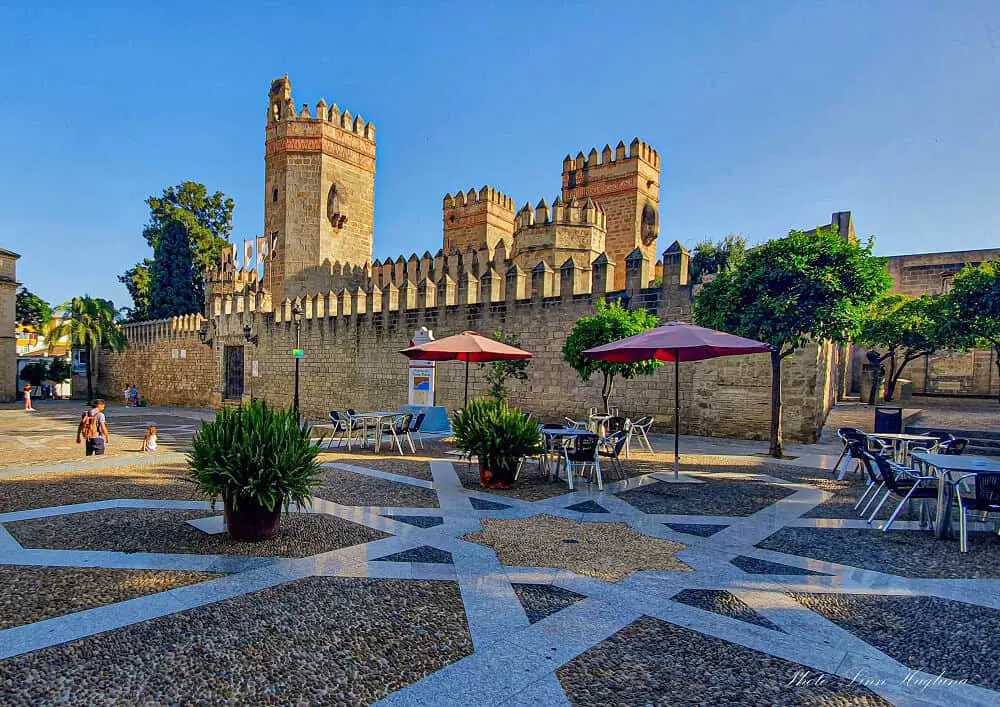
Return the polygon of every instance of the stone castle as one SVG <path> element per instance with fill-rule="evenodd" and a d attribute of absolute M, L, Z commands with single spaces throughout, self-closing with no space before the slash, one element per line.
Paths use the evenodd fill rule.
<path fill-rule="evenodd" d="M 696 289 L 689 281 L 689 252 L 675 241 L 657 257 L 660 155 L 639 139 L 564 158 L 560 193 L 550 203 L 544 199 L 517 209 L 513 198 L 489 186 L 445 195 L 443 202 L 443 239 L 438 251 L 373 261 L 375 126 L 359 115 L 320 100 L 313 110 L 295 105 L 287 75 L 270 84 L 265 131 L 265 236 L 274 246 L 262 270 L 225 267 L 207 275 L 205 313 L 126 326 L 131 346 L 121 354 L 102 352 L 100 389 L 110 395 L 133 382 L 156 404 L 209 406 L 255 397 L 288 406 L 292 396 L 293 348 L 301 348 L 301 409 L 312 418 L 325 418 L 330 409 L 393 409 L 407 398 L 407 364 L 398 351 L 407 346 L 415 330 L 424 325 L 439 337 L 465 330 L 517 332 L 522 346 L 535 354 L 526 382 L 512 388 L 511 401 L 545 419 L 581 415 L 600 400 L 598 381 L 581 382 L 561 358 L 561 348 L 577 318 L 591 314 L 597 299 L 616 298 L 631 307 L 645 307 L 663 320 L 690 319 Z M 709 360 L 681 367 L 681 429 L 688 433 L 763 439 L 767 437 L 770 400 L 770 366 L 766 355 Z M 847 380 L 848 353 L 828 344 L 812 344 L 788 359 L 783 370 L 784 430 L 789 440 L 813 441 Z M 671 423 L 674 409 L 673 376 L 659 374 L 618 383 L 613 399 L 627 415 L 654 414 L 659 423 Z M 453 409 L 462 403 L 462 366 L 437 366 L 437 404 Z M 481 370 L 472 367 L 471 394 L 486 394 Z M 841 229 L 854 230 L 847 211 L 832 217 Z"/>
<path fill-rule="evenodd" d="M 372 259 L 374 242 L 375 126 L 360 116 L 320 100 L 312 113 L 307 104 L 297 109 L 287 75 L 271 83 L 265 140 L 265 231 L 277 245 L 271 264 L 265 269 L 263 287 L 277 299 L 327 291 L 387 284 L 399 264 L 421 260 L 416 254 L 383 263 Z M 601 256 L 615 275 L 611 287 L 624 288 L 626 259 L 631 256 L 656 261 L 660 163 L 657 152 L 636 137 L 627 148 L 624 143 L 564 159 L 560 194 L 550 204 L 542 197 L 533 209 L 528 203 L 515 212 L 514 199 L 489 186 L 445 195 L 443 203 L 443 242 L 435 257 L 426 252 L 422 261 L 434 261 L 434 270 L 423 269 L 414 284 L 429 276 L 437 283 L 446 269 L 457 281 L 460 263 L 479 277 L 490 263 L 503 278 L 515 267 L 526 273 L 543 264 L 554 272 L 567 265 L 587 272 Z"/>

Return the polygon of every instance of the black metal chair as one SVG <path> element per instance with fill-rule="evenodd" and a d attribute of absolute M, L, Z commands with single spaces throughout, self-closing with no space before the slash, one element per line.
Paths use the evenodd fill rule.
<path fill-rule="evenodd" d="M 410 433 L 406 436 L 410 437 L 412 447 L 412 434 L 418 434 L 418 441 L 421 449 L 424 449 L 424 444 L 420 430 L 427 413 L 421 412 L 414 417 L 411 425 L 408 431 Z"/>
<path fill-rule="evenodd" d="M 599 490 L 603 490 L 603 480 L 601 475 L 598 449 L 599 439 L 596 434 L 573 435 L 572 443 L 563 447 L 563 456 L 566 466 L 569 488 L 573 490 L 573 477 L 575 468 L 580 468 L 583 475 L 589 465 L 597 481 Z"/>
<path fill-rule="evenodd" d="M 337 440 L 338 444 L 344 442 L 344 435 L 350 433 L 350 424 L 348 420 L 344 419 L 338 411 L 330 411 L 329 417 L 333 431 L 327 446 L 328 449 L 332 447 L 334 441 Z"/>
<path fill-rule="evenodd" d="M 967 515 L 969 510 L 982 512 L 984 521 L 989 512 L 1000 513 L 1000 472 L 982 472 L 973 474 L 965 474 L 954 479 L 954 488 L 959 506 L 959 546 L 960 552 L 964 553 L 968 551 L 967 543 L 968 523 Z M 971 499 L 964 499 L 961 492 L 961 482 L 971 476 L 975 478 L 975 496 Z"/>
<path fill-rule="evenodd" d="M 618 432 L 627 431 L 629 424 L 628 418 L 620 416 L 609 417 L 606 423 L 606 429 L 609 436 Z"/>
<path fill-rule="evenodd" d="M 621 454 L 627 444 L 629 439 L 628 432 L 623 430 L 610 434 L 599 441 L 598 450 L 598 456 L 609 459 L 611 463 L 611 467 L 622 479 L 627 478 L 624 465 L 621 460 Z"/>
<path fill-rule="evenodd" d="M 837 435 L 843 443 L 843 449 L 836 463 L 831 471 L 837 473 L 837 480 L 841 480 L 846 474 L 849 461 L 853 459 L 860 465 L 862 459 L 860 452 L 867 449 L 867 437 L 864 432 L 858 429 L 845 427 L 837 429 Z M 852 442 L 856 442 L 853 446 L 852 452 Z M 843 468 L 840 467 L 843 462 Z"/>
<path fill-rule="evenodd" d="M 892 525 L 905 505 L 912 500 L 936 499 L 938 495 L 937 476 L 922 476 L 913 470 L 896 464 L 883 456 L 866 453 L 866 460 L 873 465 L 886 491 L 880 502 L 876 506 L 867 522 L 871 524 L 886 501 L 892 495 L 898 496 L 901 500 L 881 530 L 887 531 Z M 924 519 L 923 506 L 921 512 L 921 523 Z"/>

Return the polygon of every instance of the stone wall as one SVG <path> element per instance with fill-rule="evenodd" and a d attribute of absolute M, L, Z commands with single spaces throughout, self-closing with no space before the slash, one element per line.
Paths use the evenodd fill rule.
<path fill-rule="evenodd" d="M 447 304 L 407 307 L 398 294 L 376 300 L 349 293 L 307 298 L 300 303 L 304 313 L 296 343 L 291 301 L 282 303 L 272 311 L 261 294 L 224 299 L 211 323 L 212 349 L 200 345 L 193 334 L 177 335 L 162 331 L 152 336 L 138 328 L 129 332 L 138 341 L 124 354 L 103 353 L 111 392 L 134 379 L 153 402 L 183 405 L 212 405 L 223 398 L 223 351 L 226 346 L 244 346 L 245 363 L 244 397 L 256 396 L 278 405 L 292 404 L 295 347 L 305 350 L 300 363 L 300 408 L 310 419 L 323 419 L 331 409 L 393 409 L 406 402 L 407 360 L 399 354 L 418 327 L 427 326 L 439 338 L 469 329 L 489 335 L 495 331 L 518 333 L 523 347 L 535 353 L 526 381 L 511 383 L 511 402 L 546 420 L 585 416 L 590 407 L 600 406 L 600 379 L 583 383 L 561 358 L 561 349 L 577 318 L 592 314 L 602 293 L 583 292 L 544 297 L 537 280 L 526 298 L 506 297 L 506 289 L 479 289 L 483 300 L 464 304 Z M 770 364 L 767 355 L 731 357 L 680 365 L 681 431 L 692 434 L 767 439 L 770 398 Z M 812 344 L 786 361 L 783 368 L 784 426 L 787 440 L 813 441 L 823 423 L 837 387 L 836 349 Z M 672 364 L 664 364 L 654 375 L 616 383 L 613 400 L 630 418 L 653 413 L 660 428 L 672 428 L 674 403 Z M 630 289 L 632 306 L 643 306 L 657 313 L 663 321 L 690 318 L 691 289 L 669 285 L 661 289 Z M 446 361 L 437 367 L 437 403 L 451 409 L 462 406 L 465 365 Z M 482 368 L 470 366 L 470 397 L 486 394 Z M 250 322 L 257 345 L 245 343 L 243 327 Z M 171 352 L 186 346 L 187 359 L 176 358 Z M 253 361 L 257 361 L 258 378 L 251 377 Z"/>
<path fill-rule="evenodd" d="M 110 400 L 120 400 L 126 385 L 135 384 L 142 395 L 155 405 L 194 407 L 216 407 L 220 401 L 219 389 L 221 385 L 219 361 L 214 349 L 201 343 L 197 333 L 202 321 L 200 317 L 192 316 L 125 326 L 129 338 L 129 347 L 119 354 L 105 350 L 101 352 L 97 390 L 100 396 Z"/>

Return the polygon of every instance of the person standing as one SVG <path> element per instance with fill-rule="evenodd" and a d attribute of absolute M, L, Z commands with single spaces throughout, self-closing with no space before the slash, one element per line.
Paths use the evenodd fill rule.
<path fill-rule="evenodd" d="M 80 445 L 81 439 L 85 442 L 86 456 L 97 455 L 103 455 L 107 445 L 110 441 L 105 414 L 105 403 L 102 399 L 94 400 L 94 406 L 86 411 L 82 417 L 78 428 L 76 442 Z"/>
<path fill-rule="evenodd" d="M 35 411 L 32 406 L 31 397 L 32 387 L 30 383 L 25 383 L 23 388 L 24 408 L 25 411 Z"/>
<path fill-rule="evenodd" d="M 139 406 L 139 395 L 137 386 L 133 383 L 130 390 L 130 395 L 132 404 L 135 408 Z"/>

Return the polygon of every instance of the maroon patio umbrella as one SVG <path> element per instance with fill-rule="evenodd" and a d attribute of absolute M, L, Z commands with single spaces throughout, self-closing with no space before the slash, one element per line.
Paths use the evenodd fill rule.
<path fill-rule="evenodd" d="M 465 332 L 405 349 L 399 352 L 410 359 L 435 361 L 454 360 L 465 361 L 465 405 L 468 405 L 468 383 L 469 363 L 532 358 L 534 354 L 484 336 L 472 331 Z"/>
<path fill-rule="evenodd" d="M 590 358 L 616 363 L 632 363 L 654 359 L 675 362 L 675 373 L 674 464 L 675 478 L 679 477 L 679 362 L 684 361 L 694 361 L 739 354 L 768 353 L 772 350 L 768 344 L 687 323 L 670 322 L 646 332 L 614 342 L 586 350 L 582 353 Z"/>

